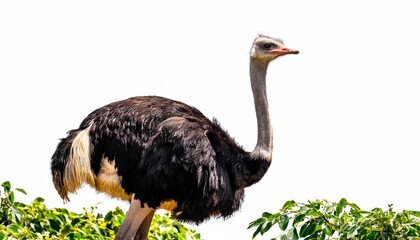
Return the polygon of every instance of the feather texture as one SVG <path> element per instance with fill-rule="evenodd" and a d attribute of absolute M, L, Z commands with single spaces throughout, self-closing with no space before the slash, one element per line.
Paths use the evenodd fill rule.
<path fill-rule="evenodd" d="M 242 149 L 215 120 L 211 121 L 195 108 L 180 102 L 154 96 L 132 98 L 110 104 L 96 110 L 87 116 L 78 129 L 70 131 L 70 135 L 60 143 L 53 157 L 52 165 L 53 175 L 57 176 L 54 181 L 60 183 L 55 186 L 67 198 L 67 192 L 74 192 L 81 184 L 74 185 L 74 179 L 83 179 L 98 190 L 120 199 L 129 199 L 130 195 L 153 208 L 158 208 L 165 202 L 174 201 L 176 206 L 172 211 L 178 219 L 199 223 L 211 216 L 228 217 L 239 208 L 244 194 L 243 188 L 258 181 L 268 168 L 269 162 L 257 159 L 250 159 L 250 154 Z M 90 167 L 93 181 L 82 171 L 77 170 L 72 164 L 72 152 L 82 147 L 66 143 L 71 141 L 76 142 L 88 132 L 88 143 L 83 144 L 83 148 L 92 150 L 84 152 L 83 156 L 90 154 Z M 69 174 L 69 171 L 79 173 L 80 176 Z M 124 193 L 116 186 L 118 181 Z"/>

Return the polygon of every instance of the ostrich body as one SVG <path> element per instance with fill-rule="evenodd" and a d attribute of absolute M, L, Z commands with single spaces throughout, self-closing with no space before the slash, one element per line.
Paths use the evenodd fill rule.
<path fill-rule="evenodd" d="M 55 187 L 62 198 L 68 201 L 68 193 L 73 193 L 85 183 L 100 191 L 114 197 L 130 201 L 130 206 L 125 219 L 117 234 L 115 239 L 146 239 L 152 218 L 156 209 L 164 209 L 172 211 L 174 217 L 184 221 L 199 223 L 212 216 L 228 217 L 239 208 L 244 196 L 244 188 L 256 183 L 263 177 L 270 165 L 272 157 L 273 141 L 272 129 L 269 117 L 265 78 L 269 62 L 280 56 L 288 54 L 298 54 L 296 50 L 285 48 L 281 40 L 259 35 L 254 41 L 250 54 L 250 75 L 258 126 L 258 140 L 254 150 L 248 153 L 234 141 L 220 126 L 216 120 L 211 121 L 195 108 L 180 102 L 161 97 L 153 96 L 135 97 L 109 104 L 94 111 L 85 118 L 79 128 L 68 132 L 68 136 L 60 141 L 52 157 L 51 168 Z"/>

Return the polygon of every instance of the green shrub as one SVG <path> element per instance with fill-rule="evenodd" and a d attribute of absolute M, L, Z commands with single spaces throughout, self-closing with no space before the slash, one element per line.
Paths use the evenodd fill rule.
<path fill-rule="evenodd" d="M 270 230 L 274 230 L 279 232 L 278 236 L 270 239 L 279 239 L 283 240 L 290 239 L 339 239 L 382 240 L 405 239 L 420 240 L 420 211 L 409 211 L 395 212 L 390 204 L 385 212 L 380 208 L 376 208 L 370 211 L 361 210 L 356 204 L 348 202 L 344 197 L 337 203 L 324 200 L 311 201 L 306 204 L 290 201 L 285 203 L 279 212 L 273 214 L 266 212 L 262 214 L 262 217 L 250 223 L 248 228 L 256 228 L 252 237 L 253 239 L 259 234 L 263 235 Z M 270 229 L 274 226 L 278 227 Z"/>
<path fill-rule="evenodd" d="M 118 207 L 104 215 L 95 212 L 97 207 L 84 208 L 84 213 L 79 214 L 71 212 L 64 208 L 59 208 L 49 209 L 45 206 L 43 198 L 38 197 L 33 202 L 28 205 L 15 201 L 15 193 L 11 188 L 11 183 L 7 181 L 2 184 L 3 191 L 0 190 L 0 240 L 19 239 L 90 239 L 94 240 L 105 239 L 113 239 L 115 234 L 124 219 L 124 212 Z M 168 214 L 163 215 L 155 214 L 150 230 L 149 239 L 155 240 L 166 239 L 181 239 L 189 240 L 200 239 L 200 235 L 193 230 L 189 229 L 175 220 L 170 219 Z M 16 187 L 15 190 L 23 194 L 27 194 L 24 190 Z"/>

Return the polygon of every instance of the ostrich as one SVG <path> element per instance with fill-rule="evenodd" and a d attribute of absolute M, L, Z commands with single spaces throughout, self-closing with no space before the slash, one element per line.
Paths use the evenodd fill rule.
<path fill-rule="evenodd" d="M 200 223 L 212 216 L 229 218 L 239 208 L 244 196 L 244 188 L 256 183 L 264 176 L 272 161 L 273 135 L 270 121 L 266 91 L 266 75 L 268 64 L 279 56 L 300 53 L 296 50 L 284 48 L 282 40 L 259 34 L 255 39 L 250 50 L 250 76 L 258 127 L 257 143 L 253 151 L 247 152 L 232 139 L 216 120 L 211 121 L 195 108 L 183 103 L 162 97 L 152 96 L 135 97 L 109 104 L 92 112 L 83 120 L 78 129 L 70 130 L 66 138 L 61 139 L 51 161 L 52 178 L 56 189 L 64 201 L 69 201 L 68 194 L 73 193 L 85 183 L 91 186 L 100 192 L 104 192 L 113 197 L 130 201 L 130 205 L 125 218 L 114 239 L 147 239 L 149 228 L 156 209 L 165 209 L 172 212 L 172 216 L 182 221 Z"/>

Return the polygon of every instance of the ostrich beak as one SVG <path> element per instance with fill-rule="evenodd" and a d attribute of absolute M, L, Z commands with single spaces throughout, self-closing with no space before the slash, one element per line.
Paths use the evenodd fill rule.
<path fill-rule="evenodd" d="M 283 47 L 284 48 L 274 49 L 270 51 L 269 52 L 269 53 L 274 54 L 280 56 L 290 54 L 297 54 L 300 52 L 297 50 L 291 49 Z"/>

